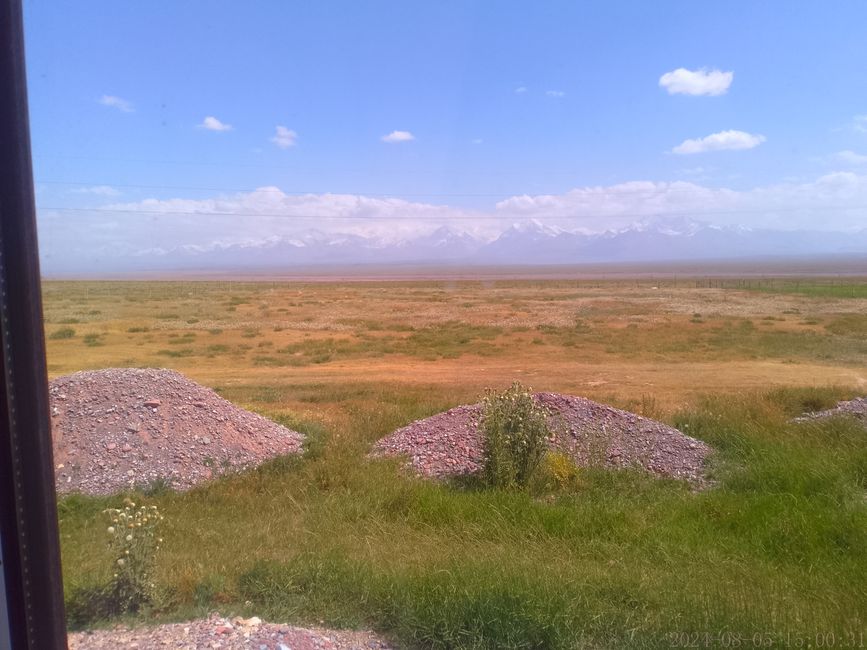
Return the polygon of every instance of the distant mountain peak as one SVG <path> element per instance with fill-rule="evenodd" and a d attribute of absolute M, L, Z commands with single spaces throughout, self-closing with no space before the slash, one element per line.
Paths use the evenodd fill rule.
<path fill-rule="evenodd" d="M 691 236 L 708 227 L 706 222 L 696 220 L 690 217 L 684 216 L 673 216 L 661 218 L 655 217 L 644 219 L 623 230 L 625 231 L 652 232 L 672 236 Z"/>
<path fill-rule="evenodd" d="M 500 236 L 528 236 L 555 237 L 565 231 L 558 227 L 548 225 L 536 219 L 531 219 L 519 222 L 515 222 L 506 230 Z"/>
<path fill-rule="evenodd" d="M 432 264 L 563 264 L 694 260 L 766 256 L 791 256 L 845 254 L 867 255 L 867 230 L 846 233 L 814 231 L 753 230 L 742 226 L 716 226 L 686 217 L 646 219 L 623 229 L 597 233 L 571 231 L 545 224 L 539 220 L 525 220 L 511 224 L 494 237 L 482 237 L 446 224 L 417 236 L 388 233 L 384 236 L 346 232 L 329 233 L 314 229 L 237 241 L 186 242 L 175 246 L 113 252 L 107 255 L 114 270 L 281 268 L 304 265 L 419 263 Z M 65 271 L 52 268 L 51 272 Z"/>

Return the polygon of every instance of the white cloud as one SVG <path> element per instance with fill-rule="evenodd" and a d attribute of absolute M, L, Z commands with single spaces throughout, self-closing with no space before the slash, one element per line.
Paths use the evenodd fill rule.
<path fill-rule="evenodd" d="M 867 155 L 859 154 L 850 150 L 839 151 L 835 156 L 836 160 L 845 164 L 852 165 L 862 165 L 867 164 Z"/>
<path fill-rule="evenodd" d="M 273 236 L 286 237 L 303 231 L 336 232 L 378 237 L 393 241 L 428 231 L 440 225 L 457 225 L 473 232 L 481 232 L 489 214 L 451 206 L 415 202 L 397 198 L 344 194 L 287 194 L 277 187 L 269 186 L 250 192 L 240 192 L 207 199 L 148 199 L 137 202 L 120 202 L 106 207 L 94 217 L 105 221 L 107 217 L 116 217 L 128 224 L 129 238 L 148 244 L 140 248 L 161 247 L 168 249 L 181 245 L 206 243 L 215 241 L 236 242 L 252 238 L 258 240 Z M 165 227 L 153 229 L 155 218 Z M 84 220 L 89 213 L 80 213 Z"/>
<path fill-rule="evenodd" d="M 705 221 L 713 224 L 785 230 L 809 229 L 814 230 L 843 230 L 864 228 L 867 199 L 867 175 L 848 172 L 832 172 L 809 182 L 775 184 L 744 190 L 709 187 L 686 181 L 667 182 L 635 181 L 615 185 L 577 188 L 560 195 L 526 195 L 512 197 L 496 204 L 497 213 L 513 219 L 538 219 L 549 225 L 595 232 L 625 227 L 638 221 L 660 218 L 685 217 Z"/>
<path fill-rule="evenodd" d="M 729 150 L 740 150 L 751 149 L 763 143 L 766 139 L 764 135 L 756 135 L 736 130 L 727 130 L 699 138 L 686 140 L 671 150 L 676 154 L 694 154 L 712 151 Z"/>
<path fill-rule="evenodd" d="M 665 88 L 669 94 L 703 95 L 714 96 L 725 94 L 728 90 L 733 80 L 734 73 L 717 70 L 708 70 L 704 68 L 693 71 L 683 68 L 679 68 L 661 75 L 658 86 Z"/>
<path fill-rule="evenodd" d="M 560 98 L 564 97 L 566 93 L 564 91 L 556 90 L 548 90 L 545 94 L 549 97 L 556 98 Z"/>
<path fill-rule="evenodd" d="M 156 247 L 202 242 L 205 235 L 227 241 L 239 241 L 246 237 L 284 236 L 302 231 L 341 232 L 399 240 L 445 224 L 483 236 L 495 236 L 511 223 L 532 219 L 570 231 L 603 232 L 653 218 L 688 217 L 719 225 L 742 225 L 756 228 L 837 230 L 864 227 L 867 198 L 867 174 L 837 171 L 807 182 L 788 182 L 742 190 L 705 186 L 696 182 L 680 181 L 667 182 L 635 181 L 613 185 L 578 187 L 561 194 L 515 195 L 486 208 L 472 209 L 442 204 L 421 203 L 398 198 L 344 194 L 288 194 L 272 186 L 205 199 L 150 199 L 106 205 L 95 217 L 104 221 L 108 215 L 142 227 L 136 236 Z M 80 237 L 82 222 L 65 220 L 75 226 L 71 234 Z M 153 229 L 155 216 L 165 227 Z"/>
<path fill-rule="evenodd" d="M 514 92 L 517 94 L 523 94 L 529 91 L 528 90 L 527 88 L 523 86 L 518 86 L 520 87 L 515 88 Z"/>
<path fill-rule="evenodd" d="M 215 117 L 211 116 L 206 116 L 201 124 L 197 125 L 198 128 L 219 132 L 225 132 L 233 129 L 232 125 L 224 123 Z"/>
<path fill-rule="evenodd" d="M 98 186 L 84 187 L 73 189 L 72 193 L 85 194 L 89 194 L 109 197 L 118 196 L 122 193 L 115 188 L 107 185 L 102 185 Z"/>
<path fill-rule="evenodd" d="M 867 174 L 837 171 L 806 182 L 790 182 L 739 190 L 682 181 L 670 182 L 636 181 L 613 185 L 579 187 L 561 194 L 513 196 L 487 208 L 473 210 L 452 206 L 412 202 L 405 199 L 344 194 L 289 195 L 274 186 L 204 199 L 179 198 L 118 203 L 89 212 L 76 211 L 74 220 L 65 211 L 39 210 L 40 253 L 58 260 L 77 256 L 89 260 L 100 256 L 141 255 L 145 251 L 169 251 L 178 247 L 195 247 L 204 251 L 215 247 L 292 238 L 304 233 L 311 237 L 337 233 L 374 237 L 393 242 L 428 233 L 442 225 L 490 240 L 514 223 L 525 223 L 534 219 L 548 227 L 574 232 L 604 232 L 660 220 L 693 219 L 719 226 L 743 226 L 755 229 L 840 231 L 864 229 L 867 200 Z"/>
<path fill-rule="evenodd" d="M 853 119 L 853 123 L 852 125 L 854 130 L 860 133 L 867 133 L 867 113 L 862 115 L 856 115 Z"/>
<path fill-rule="evenodd" d="M 474 138 L 476 139 L 471 140 L 471 143 L 477 145 L 481 144 L 483 143 L 483 139 L 479 138 Z"/>
<path fill-rule="evenodd" d="M 98 102 L 102 105 L 114 108 L 123 112 L 134 112 L 134 108 L 131 102 L 116 96 L 104 95 L 99 98 Z"/>
<path fill-rule="evenodd" d="M 415 140 L 414 135 L 408 131 L 395 130 L 388 134 L 381 137 L 381 141 L 388 143 L 398 143 L 411 141 Z"/>
<path fill-rule="evenodd" d="M 289 148 L 295 145 L 297 140 L 297 133 L 293 130 L 291 130 L 284 126 L 278 125 L 276 128 L 276 133 L 270 140 L 280 148 L 285 149 Z"/>

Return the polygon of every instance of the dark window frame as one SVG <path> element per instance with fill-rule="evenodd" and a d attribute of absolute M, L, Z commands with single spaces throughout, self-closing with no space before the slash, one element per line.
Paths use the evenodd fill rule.
<path fill-rule="evenodd" d="M 0 0 L 0 383 L 0 546 L 5 606 L 0 612 L 0 646 L 17 649 L 50 650 L 67 648 L 47 380 L 28 115 L 21 0 Z"/>

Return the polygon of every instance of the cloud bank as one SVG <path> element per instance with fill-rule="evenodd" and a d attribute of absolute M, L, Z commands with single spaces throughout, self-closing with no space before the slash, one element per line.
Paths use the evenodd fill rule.
<path fill-rule="evenodd" d="M 108 203 L 90 209 L 60 210 L 39 210 L 40 243 L 44 253 L 58 260 L 73 257 L 98 263 L 99 259 L 126 255 L 141 256 L 182 246 L 205 250 L 232 245 L 249 245 L 311 232 L 357 235 L 395 244 L 426 234 L 441 226 L 490 242 L 512 225 L 537 221 L 548 227 L 576 233 L 597 233 L 623 230 L 631 226 L 675 219 L 692 219 L 715 225 L 784 231 L 854 231 L 864 229 L 867 219 L 867 175 L 838 170 L 805 183 L 783 183 L 742 190 L 709 187 L 684 181 L 670 182 L 636 181 L 612 185 L 580 187 L 558 194 L 517 195 L 505 198 L 485 209 L 472 209 L 392 198 L 344 194 L 315 194 L 293 195 L 271 186 L 204 199 L 177 198 Z"/>

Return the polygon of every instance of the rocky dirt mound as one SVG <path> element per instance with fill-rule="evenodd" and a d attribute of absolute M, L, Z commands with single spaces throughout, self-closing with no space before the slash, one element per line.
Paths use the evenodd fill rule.
<path fill-rule="evenodd" d="M 809 413 L 795 419 L 795 421 L 802 422 L 839 416 L 845 416 L 854 417 L 862 421 L 867 425 L 867 396 L 846 401 L 841 401 L 833 408 L 821 411 Z"/>
<path fill-rule="evenodd" d="M 100 650 L 160 648 L 166 647 L 187 649 L 216 648 L 228 650 L 388 650 L 395 647 L 373 633 L 361 631 L 341 631 L 300 628 L 287 625 L 264 623 L 256 617 L 248 619 L 235 618 L 230 620 L 214 614 L 210 618 L 182 623 L 130 629 L 119 626 L 115 629 L 73 633 L 68 638 L 70 650 Z"/>
<path fill-rule="evenodd" d="M 697 483 L 702 481 L 704 462 L 711 450 L 708 445 L 662 423 L 582 398 L 552 393 L 536 393 L 533 398 L 549 412 L 548 422 L 552 432 L 548 446 L 567 454 L 580 466 L 601 466 L 615 468 L 639 466 L 657 475 L 682 479 Z M 412 469 L 424 477 L 448 477 L 475 473 L 481 469 L 483 460 L 483 442 L 479 429 L 482 410 L 481 403 L 457 407 L 423 420 L 416 421 L 377 442 L 374 448 L 374 456 L 407 456 Z"/>
<path fill-rule="evenodd" d="M 175 371 L 163 369 L 107 369 L 96 371 L 80 372 L 57 378 L 50 383 L 50 394 L 56 485 L 59 493 L 111 494 L 134 486 L 148 486 L 161 479 L 174 489 L 185 489 L 225 472 L 257 465 L 271 457 L 300 452 L 303 436 L 258 415 L 239 408 L 218 396 L 215 392 L 188 379 Z"/>

